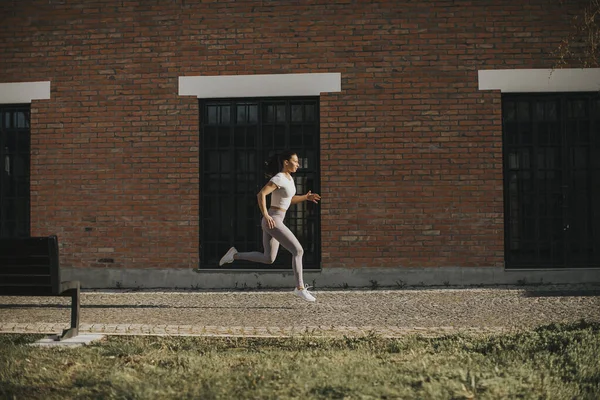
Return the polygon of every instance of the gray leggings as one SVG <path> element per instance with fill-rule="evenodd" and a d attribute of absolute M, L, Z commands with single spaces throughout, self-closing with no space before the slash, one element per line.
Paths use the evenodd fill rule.
<path fill-rule="evenodd" d="M 276 226 L 272 229 L 269 228 L 265 218 L 262 219 L 261 225 L 263 232 L 263 243 L 264 253 L 254 252 L 237 253 L 234 259 L 244 260 L 268 264 L 272 264 L 276 258 L 280 244 L 293 255 L 292 265 L 297 287 L 304 287 L 302 259 L 304 251 L 298 240 L 284 223 L 285 211 L 274 209 L 269 209 L 268 213 L 275 221 Z"/>

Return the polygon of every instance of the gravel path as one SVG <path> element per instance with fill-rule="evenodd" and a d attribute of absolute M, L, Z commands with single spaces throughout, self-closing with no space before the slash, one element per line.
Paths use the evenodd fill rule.
<path fill-rule="evenodd" d="M 458 331 L 491 332 L 516 330 L 557 322 L 573 322 L 581 319 L 600 322 L 600 286 L 596 285 L 558 286 L 471 288 L 445 288 L 441 289 L 316 291 L 317 303 L 305 303 L 285 291 L 213 292 L 191 291 L 83 291 L 81 302 L 81 331 L 93 333 L 132 334 L 174 334 L 248 336 L 286 336 L 303 332 L 327 335 L 357 335 L 372 331 L 389 337 L 416 332 L 444 333 Z M 55 332 L 68 325 L 70 311 L 68 298 L 34 297 L 0 297 L 0 332 Z"/>

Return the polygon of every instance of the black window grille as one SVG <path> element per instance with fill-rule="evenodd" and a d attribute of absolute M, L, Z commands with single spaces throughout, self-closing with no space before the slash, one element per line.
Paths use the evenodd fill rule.
<path fill-rule="evenodd" d="M 505 263 L 507 268 L 561 268 L 600 267 L 600 97 L 597 92 L 568 94 L 504 95 L 502 99 L 503 116 L 505 217 Z"/>
<path fill-rule="evenodd" d="M 262 230 L 260 226 L 262 216 L 258 208 L 256 196 L 259 190 L 268 180 L 264 175 L 264 162 L 276 151 L 288 149 L 298 152 L 300 167 L 294 177 L 298 195 L 311 190 L 317 194 L 320 188 L 319 175 L 319 103 L 316 97 L 300 98 L 200 100 L 200 158 L 201 162 L 200 181 L 200 231 L 200 268 L 211 269 L 217 267 L 220 257 L 234 244 L 239 251 L 262 251 Z M 305 251 L 303 261 L 305 269 L 320 269 L 320 208 L 309 201 L 290 206 L 284 222 L 298 238 Z M 225 267 L 236 269 L 291 269 L 291 254 L 281 247 L 277 259 L 270 265 L 238 261 Z"/>
<path fill-rule="evenodd" d="M 0 105 L 0 238 L 11 238 L 28 237 L 30 233 L 30 105 Z"/>

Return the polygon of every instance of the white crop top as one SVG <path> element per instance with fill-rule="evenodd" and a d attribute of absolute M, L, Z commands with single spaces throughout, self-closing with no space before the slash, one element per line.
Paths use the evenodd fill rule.
<path fill-rule="evenodd" d="M 291 200 L 296 193 L 296 188 L 293 179 L 289 179 L 285 174 L 280 172 L 269 180 L 279 187 L 271 193 L 271 205 L 282 209 L 287 210 L 291 204 Z"/>

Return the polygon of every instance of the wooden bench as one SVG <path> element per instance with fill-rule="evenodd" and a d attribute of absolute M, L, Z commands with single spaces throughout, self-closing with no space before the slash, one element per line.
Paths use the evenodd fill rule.
<path fill-rule="evenodd" d="M 56 236 L 49 237 L 18 238 L 12 239 L 0 239 L 0 296 L 63 296 L 72 298 L 71 307 L 71 327 L 64 330 L 61 336 L 56 336 L 55 340 L 67 339 L 78 335 L 80 307 L 80 281 L 61 282 L 60 275 L 58 241 Z"/>

